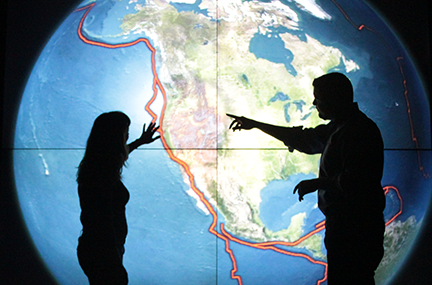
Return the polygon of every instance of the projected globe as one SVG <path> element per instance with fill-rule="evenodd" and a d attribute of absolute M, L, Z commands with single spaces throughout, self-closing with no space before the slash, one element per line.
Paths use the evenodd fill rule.
<path fill-rule="evenodd" d="M 317 177 L 319 157 L 288 151 L 283 144 L 256 130 L 236 132 L 228 131 L 230 120 L 225 114 L 231 113 L 278 125 L 312 127 L 322 123 L 312 105 L 313 96 L 311 83 L 314 78 L 331 71 L 343 72 L 351 79 L 360 108 L 379 125 L 385 142 L 385 169 L 383 183 L 387 204 L 385 211 L 386 224 L 385 255 L 376 275 L 377 284 L 389 283 L 415 244 L 430 199 L 431 179 L 431 153 L 421 151 L 431 145 L 429 109 L 424 91 L 414 66 L 398 39 L 370 7 L 361 1 L 267 1 L 151 0 L 107 1 L 85 1 L 67 18 L 50 39 L 31 73 L 20 106 L 16 127 L 14 166 L 17 190 L 24 218 L 35 245 L 50 271 L 61 284 L 85 284 L 86 278 L 77 261 L 76 248 L 81 226 L 79 219 L 80 211 L 75 177 L 93 121 L 103 111 L 121 110 L 131 117 L 130 139 L 138 138 L 143 124 L 155 120 L 160 126 L 161 139 L 132 153 L 123 172 L 123 180 L 132 197 L 126 208 L 129 229 L 124 260 L 131 284 L 326 284 L 326 253 L 323 240 L 325 230 L 324 217 L 318 209 L 316 196 L 311 194 L 300 203 L 292 188 L 301 180 Z"/>

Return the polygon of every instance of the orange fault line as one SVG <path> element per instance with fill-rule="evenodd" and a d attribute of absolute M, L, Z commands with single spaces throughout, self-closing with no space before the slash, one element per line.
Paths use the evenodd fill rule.
<path fill-rule="evenodd" d="M 390 220 L 386 222 L 386 226 L 393 222 L 398 216 L 402 214 L 403 206 L 403 201 L 399 191 L 396 187 L 392 186 L 386 186 L 385 185 L 384 190 L 386 196 L 390 190 L 391 190 L 395 191 L 397 195 L 400 202 L 400 205 L 399 210 Z"/>
<path fill-rule="evenodd" d="M 129 47 L 137 44 L 141 42 L 145 43 L 152 53 L 152 70 L 154 78 L 153 83 L 153 95 L 149 102 L 146 104 L 145 109 L 152 117 L 153 122 L 157 120 L 157 115 L 150 109 L 150 105 L 153 103 L 157 96 L 157 86 L 161 90 L 164 100 L 163 106 L 160 118 L 160 124 L 161 126 L 158 130 L 161 136 L 161 140 L 170 158 L 171 159 L 182 166 L 186 172 L 189 178 L 189 182 L 192 189 L 200 198 L 201 202 L 203 202 L 213 217 L 213 221 L 209 228 L 209 232 L 224 240 L 226 244 L 226 251 L 230 256 L 233 263 L 234 270 L 232 271 L 231 278 L 238 280 L 239 284 L 242 284 L 241 277 L 235 275 L 237 268 L 237 264 L 233 253 L 229 246 L 229 241 L 227 237 L 219 233 L 215 230 L 217 222 L 217 214 L 203 194 L 196 186 L 194 176 L 191 172 L 189 166 L 183 161 L 174 155 L 167 143 L 163 135 L 162 123 L 166 107 L 167 98 L 166 93 L 159 79 L 156 71 L 155 56 L 155 49 L 146 38 L 140 38 L 134 41 L 128 43 L 114 44 L 109 44 L 95 41 L 88 39 L 83 35 L 82 30 L 83 23 L 89 12 L 94 7 L 95 3 L 93 3 L 77 9 L 74 11 L 79 11 L 86 10 L 79 24 L 78 31 L 78 36 L 84 43 L 96 46 L 113 49 Z"/>
<path fill-rule="evenodd" d="M 399 67 L 399 71 L 402 78 L 402 85 L 404 90 L 403 95 L 405 100 L 408 118 L 411 134 L 411 139 L 414 143 L 417 151 L 417 155 L 418 167 L 424 178 L 429 178 L 430 175 L 424 168 L 421 157 L 421 152 L 418 140 L 414 130 L 414 126 L 412 116 L 407 84 L 405 73 L 401 62 L 405 59 L 401 56 L 395 57 L 395 59 Z M 394 51 L 383 38 L 380 34 L 373 29 L 363 24 L 359 25 L 355 24 L 344 10 L 335 0 L 331 0 L 350 24 L 356 29 L 360 31 L 366 30 L 376 35 L 389 52 L 390 54 Z"/>
<path fill-rule="evenodd" d="M 78 36 L 84 43 L 96 46 L 113 49 L 129 47 L 137 44 L 141 42 L 145 43 L 152 53 L 152 72 L 154 77 L 153 82 L 153 95 L 144 108 L 151 116 L 154 123 L 157 119 L 157 115 L 149 108 L 157 97 L 158 87 L 163 95 L 164 101 L 160 117 L 160 122 L 161 128 L 157 131 L 160 133 L 162 143 L 170 158 L 183 167 L 189 178 L 189 182 L 192 189 L 199 197 L 211 214 L 213 218 L 213 220 L 208 230 L 212 234 L 225 241 L 225 250 L 229 255 L 233 264 L 233 268 L 231 271 L 231 278 L 237 280 L 240 285 L 242 285 L 242 280 L 240 276 L 236 274 L 238 267 L 233 251 L 229 247 L 229 242 L 232 241 L 247 246 L 263 250 L 272 250 L 282 254 L 304 258 L 314 264 L 322 265 L 327 269 L 327 262 L 316 260 L 306 254 L 301 253 L 291 252 L 277 247 L 274 245 L 285 246 L 296 246 L 311 236 L 319 232 L 325 228 L 325 220 L 315 225 L 315 229 L 297 240 L 292 242 L 285 242 L 277 241 L 258 243 L 253 243 L 241 240 L 233 236 L 226 231 L 222 222 L 220 225 L 221 229 L 221 233 L 217 232 L 216 228 L 217 222 L 217 214 L 202 192 L 196 186 L 194 176 L 190 170 L 189 166 L 183 161 L 174 155 L 171 149 L 168 145 L 163 135 L 164 134 L 162 124 L 166 107 L 167 98 L 166 93 L 157 75 L 155 60 L 155 49 L 146 38 L 140 38 L 134 41 L 128 43 L 114 44 L 109 44 L 88 39 L 83 35 L 82 30 L 83 23 L 89 12 L 94 7 L 95 3 L 76 9 L 75 11 L 79 11 L 86 10 L 79 24 L 78 31 Z M 402 201 L 398 190 L 392 186 L 388 186 L 384 189 L 386 194 L 391 189 L 395 190 L 401 202 L 401 211 L 391 219 L 387 224 L 391 223 L 402 211 Z M 316 282 L 318 285 L 325 281 L 327 277 L 327 270 L 324 270 L 324 277 Z"/>

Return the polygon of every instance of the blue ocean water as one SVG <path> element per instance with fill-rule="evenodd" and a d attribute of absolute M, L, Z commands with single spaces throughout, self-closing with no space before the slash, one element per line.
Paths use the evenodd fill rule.
<path fill-rule="evenodd" d="M 24 150 L 14 150 L 14 170 L 16 187 L 22 213 L 29 233 L 41 257 L 51 272 L 61 284 L 85 284 L 87 280 L 80 267 L 76 255 L 76 249 L 81 229 L 81 225 L 79 219 L 80 211 L 75 179 L 76 175 L 76 168 L 82 158 L 83 150 L 36 150 L 26 149 Z M 46 175 L 46 169 L 44 161 L 49 168 L 49 175 Z M 29 103 L 23 97 L 23 104 Z"/>
<path fill-rule="evenodd" d="M 66 19 L 64 23 L 54 35 L 36 64 L 27 84 L 23 100 L 19 112 L 17 125 L 19 125 L 15 147 L 64 148 L 84 147 L 93 121 L 100 113 L 115 110 L 121 110 L 130 116 L 133 122 L 131 126 L 131 135 L 138 135 L 142 129 L 142 122 L 151 118 L 145 115 L 144 106 L 153 94 L 152 86 L 153 82 L 153 76 L 151 70 L 151 53 L 143 42 L 128 48 L 111 49 L 84 44 L 77 36 L 77 26 L 84 12 L 76 12 Z M 68 130 L 75 130 L 78 125 L 81 129 L 75 133 Z M 62 120 L 61 124 L 52 120 Z M 38 110 L 50 110 L 45 113 Z"/>
<path fill-rule="evenodd" d="M 431 186 L 431 178 L 425 178 L 419 168 L 418 153 L 415 149 L 402 151 L 394 150 L 387 150 L 384 152 L 385 160 L 384 172 L 382 182 L 382 186 L 395 186 L 401 194 L 403 206 L 403 212 L 398 218 L 399 220 L 404 221 L 413 214 L 418 222 L 422 219 L 430 205 L 431 194 L 429 190 Z M 431 153 L 427 151 L 421 151 L 420 153 L 425 170 L 432 169 L 432 164 Z M 392 214 L 399 205 L 399 201 L 388 209 L 386 207 L 386 219 L 390 219 Z"/>
<path fill-rule="evenodd" d="M 184 181 L 178 164 L 171 160 L 164 150 L 157 151 L 144 148 L 132 154 L 128 163 L 128 167 L 124 172 L 124 182 L 131 193 L 131 199 L 127 206 L 127 214 L 129 230 L 126 246 L 125 264 L 130 274 L 132 284 L 215 284 L 217 250 L 215 236 L 209 233 L 208 229 L 212 221 L 212 216 L 206 214 L 196 206 L 196 200 L 186 193 L 188 188 Z M 230 262 L 227 256 L 221 256 L 219 263 Z"/>

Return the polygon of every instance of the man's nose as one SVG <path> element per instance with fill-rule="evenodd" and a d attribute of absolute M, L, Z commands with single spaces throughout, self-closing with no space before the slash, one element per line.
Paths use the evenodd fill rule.
<path fill-rule="evenodd" d="M 312 104 L 316 106 L 316 99 L 314 99 L 312 103 Z"/>

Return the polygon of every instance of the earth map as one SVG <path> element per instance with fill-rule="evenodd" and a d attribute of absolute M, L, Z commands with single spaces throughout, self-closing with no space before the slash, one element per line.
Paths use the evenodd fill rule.
<path fill-rule="evenodd" d="M 359 107 L 380 126 L 385 144 L 385 168 L 382 182 L 386 196 L 385 255 L 376 273 L 376 284 L 388 284 L 409 253 L 423 222 L 430 198 L 431 155 L 420 150 L 431 147 L 430 118 L 425 92 L 411 60 L 397 38 L 376 13 L 364 1 L 240 1 L 181 0 L 177 1 L 139 0 L 106 1 L 85 1 L 66 19 L 49 41 L 34 67 L 23 95 L 17 119 L 14 152 L 15 181 L 22 211 L 29 231 L 40 254 L 56 279 L 62 284 L 82 284 L 87 281 L 77 261 L 76 248 L 81 226 L 79 219 L 80 212 L 75 176 L 93 120 L 101 113 L 114 110 L 124 111 L 131 119 L 130 138 L 139 137 L 143 122 L 157 121 L 162 139 L 142 147 L 132 154 L 123 173 L 123 181 L 132 196 L 127 206 L 128 232 L 124 262 L 132 284 L 326 284 L 326 253 L 323 241 L 325 229 L 324 217 L 317 207 L 316 195 L 307 195 L 301 203 L 291 191 L 299 181 L 317 177 L 319 157 L 288 151 L 283 144 L 256 130 L 233 133 L 227 129 L 231 121 L 225 113 L 242 115 L 272 124 L 311 127 L 323 123 L 313 106 L 312 80 L 331 71 L 343 72 L 351 79 Z"/>

